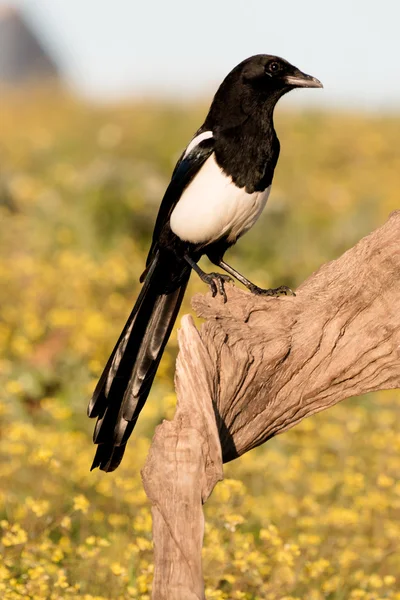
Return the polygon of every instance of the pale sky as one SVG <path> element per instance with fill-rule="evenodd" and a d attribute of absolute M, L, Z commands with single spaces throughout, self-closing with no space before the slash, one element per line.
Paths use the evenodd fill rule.
<path fill-rule="evenodd" d="M 324 105 L 373 109 L 385 107 L 395 110 L 400 109 L 400 0 L 273 0 L 142 0 L 18 0 L 13 2 L 0 0 L 1 3 L 22 5 L 61 63 L 71 85 L 83 94 L 102 99 L 154 94 L 179 97 L 194 96 L 208 97 L 231 68 L 243 59 L 255 53 L 277 54 L 287 59 L 301 69 L 319 78 L 325 85 L 324 91 L 299 91 L 284 100 L 288 104 Z"/>

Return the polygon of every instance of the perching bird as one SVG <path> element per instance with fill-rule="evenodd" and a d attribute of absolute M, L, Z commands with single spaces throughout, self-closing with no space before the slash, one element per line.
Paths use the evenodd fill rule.
<path fill-rule="evenodd" d="M 192 269 L 210 286 L 213 296 L 219 293 L 226 302 L 224 283 L 233 276 L 254 293 L 268 296 L 293 293 L 285 286 L 276 289 L 262 290 L 223 261 L 225 251 L 255 224 L 267 201 L 280 148 L 273 121 L 273 110 L 279 98 L 296 87 L 323 87 L 319 80 L 305 74 L 278 56 L 256 55 L 243 61 L 228 74 L 216 93 L 204 123 L 197 131 L 178 161 L 160 207 L 144 272 L 139 280 L 144 283 L 138 298 L 96 387 L 88 409 L 88 416 L 98 418 L 94 433 L 94 441 L 98 446 L 92 467 L 112 472 L 120 464 L 126 445 L 147 398 L 162 355 L 178 313 Z M 205 273 L 197 264 L 202 255 L 206 255 L 211 261 L 229 274 Z"/>

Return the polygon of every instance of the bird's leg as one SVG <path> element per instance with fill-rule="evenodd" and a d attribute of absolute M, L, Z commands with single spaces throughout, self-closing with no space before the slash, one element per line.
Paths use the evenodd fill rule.
<path fill-rule="evenodd" d="M 225 304 L 227 300 L 225 289 L 225 283 L 229 281 L 233 281 L 230 276 L 214 272 L 210 273 L 206 273 L 200 268 L 196 262 L 191 259 L 188 255 L 183 256 L 185 260 L 204 282 L 210 286 L 211 292 L 214 298 L 218 292 L 223 298 Z"/>
<path fill-rule="evenodd" d="M 289 287 L 285 286 L 281 286 L 277 288 L 268 289 L 264 289 L 259 287 L 254 284 L 241 274 L 232 267 L 226 263 L 220 258 L 218 261 L 214 263 L 234 277 L 245 286 L 253 293 L 257 295 L 275 296 L 288 295 L 295 296 L 295 294 Z"/>

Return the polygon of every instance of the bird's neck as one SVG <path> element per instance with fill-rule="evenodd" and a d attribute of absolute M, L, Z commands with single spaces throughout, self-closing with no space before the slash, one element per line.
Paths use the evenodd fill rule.
<path fill-rule="evenodd" d="M 262 191 L 271 185 L 275 167 L 279 156 L 280 144 L 273 124 L 273 108 L 267 107 L 248 116 L 239 124 L 224 128 L 220 128 L 215 134 L 215 151 L 217 162 L 227 175 L 231 176 L 235 184 L 241 187 L 245 187 L 248 192 Z"/>

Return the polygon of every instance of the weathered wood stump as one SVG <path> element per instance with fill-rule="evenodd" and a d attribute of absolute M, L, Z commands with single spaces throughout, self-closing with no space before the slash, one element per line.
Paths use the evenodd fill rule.
<path fill-rule="evenodd" d="M 225 305 L 220 297 L 194 296 L 193 306 L 197 314 L 207 320 L 198 332 L 190 316 L 183 317 L 179 338 L 180 351 L 176 369 L 177 410 L 172 422 L 165 421 L 157 428 L 148 458 L 142 474 L 145 490 L 152 504 L 155 569 L 152 596 L 154 600 L 182 600 L 205 599 L 201 560 L 204 525 L 202 506 L 223 474 L 222 465 L 295 425 L 304 418 L 327 408 L 348 397 L 376 390 L 400 387 L 400 211 L 393 213 L 386 224 L 362 240 L 338 259 L 323 266 L 299 287 L 296 297 L 272 298 L 255 296 L 229 285 L 227 291 L 228 301 Z"/>

